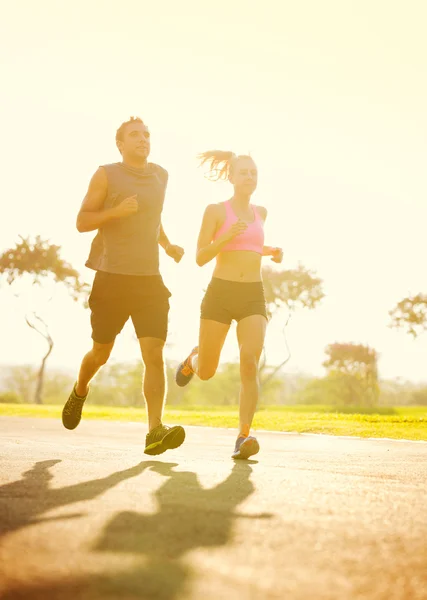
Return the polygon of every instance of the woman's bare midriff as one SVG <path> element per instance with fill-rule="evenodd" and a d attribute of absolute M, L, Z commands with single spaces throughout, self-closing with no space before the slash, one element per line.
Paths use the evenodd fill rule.
<path fill-rule="evenodd" d="M 261 281 L 261 255 L 255 252 L 249 251 L 232 251 L 228 252 L 222 252 L 216 256 L 216 266 L 213 275 L 214 277 L 230 281 L 249 282 L 256 282 Z"/>

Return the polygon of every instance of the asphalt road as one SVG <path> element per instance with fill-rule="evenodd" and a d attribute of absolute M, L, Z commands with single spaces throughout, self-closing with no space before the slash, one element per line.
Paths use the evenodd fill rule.
<path fill-rule="evenodd" d="M 230 457 L 236 433 L 225 429 L 188 427 L 185 445 L 154 459 L 143 455 L 145 424 L 83 421 L 77 430 L 69 432 L 56 420 L 4 417 L 0 419 L 0 598 L 34 600 L 220 600 L 224 599 L 343 600 L 427 600 L 427 443 L 382 441 L 258 432 L 262 452 L 252 461 L 234 463 Z"/>

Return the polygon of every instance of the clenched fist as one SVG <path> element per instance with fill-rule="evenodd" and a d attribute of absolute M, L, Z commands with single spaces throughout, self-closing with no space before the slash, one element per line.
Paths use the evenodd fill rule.
<path fill-rule="evenodd" d="M 271 260 L 276 263 L 281 263 L 283 259 L 283 252 L 282 248 L 278 247 L 274 247 L 271 251 L 271 256 L 272 256 Z"/>
<path fill-rule="evenodd" d="M 184 254 L 184 249 L 181 247 L 177 245 L 169 244 L 166 248 L 165 250 L 168 256 L 169 256 L 174 259 L 176 263 L 180 262 Z"/>
<path fill-rule="evenodd" d="M 237 236 L 241 234 L 247 229 L 248 225 L 248 224 L 240 220 L 239 220 L 231 226 L 223 235 L 223 240 L 228 242 L 235 238 Z"/>
<path fill-rule="evenodd" d="M 115 214 L 117 218 L 129 216 L 136 213 L 138 211 L 138 207 L 137 194 L 134 194 L 124 200 L 114 207 Z"/>

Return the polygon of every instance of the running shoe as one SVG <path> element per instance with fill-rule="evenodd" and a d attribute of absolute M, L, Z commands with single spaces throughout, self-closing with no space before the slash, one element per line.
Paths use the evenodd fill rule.
<path fill-rule="evenodd" d="M 161 424 L 146 435 L 146 444 L 144 453 L 152 456 L 161 454 L 167 450 L 177 448 L 182 445 L 185 439 L 185 430 L 180 426 L 171 427 Z"/>
<path fill-rule="evenodd" d="M 76 383 L 63 409 L 62 414 L 62 422 L 65 428 L 72 430 L 76 428 L 79 424 L 81 419 L 83 406 L 88 394 L 88 393 L 83 397 L 78 396 L 76 393 Z"/>
<path fill-rule="evenodd" d="M 192 358 L 198 353 L 198 346 L 195 346 L 188 357 L 181 363 L 179 365 L 176 371 L 175 380 L 178 386 L 183 387 L 187 385 L 193 377 L 194 373 L 191 363 Z"/>
<path fill-rule="evenodd" d="M 259 444 L 256 438 L 252 436 L 247 437 L 238 437 L 236 441 L 235 449 L 232 455 L 232 459 L 247 459 L 252 456 L 258 453 L 260 448 Z"/>

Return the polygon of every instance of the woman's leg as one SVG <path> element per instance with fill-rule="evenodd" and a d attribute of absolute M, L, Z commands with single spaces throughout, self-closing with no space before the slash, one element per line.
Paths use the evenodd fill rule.
<path fill-rule="evenodd" d="M 223 346 L 231 324 L 227 324 L 211 320 L 201 319 L 200 322 L 198 351 L 196 355 L 192 360 L 192 368 L 201 380 L 207 380 L 213 377 L 217 370 Z"/>
<path fill-rule="evenodd" d="M 182 387 L 188 384 L 194 374 L 198 375 L 201 380 L 209 380 L 215 373 L 219 364 L 220 356 L 230 325 L 229 324 L 207 319 L 201 319 L 199 333 L 199 345 L 195 347 L 188 357 L 179 365 L 176 374 L 176 383 Z"/>
<path fill-rule="evenodd" d="M 259 390 L 258 367 L 260 358 L 264 343 L 267 321 L 265 317 L 261 315 L 251 315 L 238 322 L 237 329 L 237 334 L 240 352 L 240 371 L 241 379 L 240 398 L 239 421 L 239 437 L 248 437 L 258 401 Z"/>

